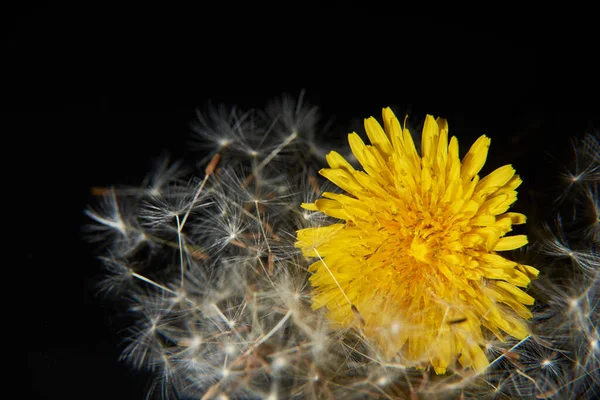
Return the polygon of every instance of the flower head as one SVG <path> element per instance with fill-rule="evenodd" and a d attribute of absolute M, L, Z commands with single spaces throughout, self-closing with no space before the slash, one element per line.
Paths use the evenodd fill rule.
<path fill-rule="evenodd" d="M 372 145 L 366 145 L 355 132 L 349 135 L 349 145 L 364 171 L 355 170 L 337 151 L 326 155 L 330 168 L 321 169 L 320 174 L 344 190 L 345 194 L 324 192 L 321 199 L 302 207 L 342 220 L 331 225 L 298 230 L 296 245 L 305 256 L 319 258 L 310 266 L 313 309 L 326 307 L 329 320 L 339 327 L 358 329 L 366 340 L 380 350 L 384 358 L 399 358 L 404 365 L 425 368 L 431 364 L 438 375 L 457 364 L 480 371 L 490 364 L 484 351 L 486 329 L 503 341 L 503 333 L 522 339 L 528 335 L 526 320 L 533 316 L 527 307 L 535 300 L 523 290 L 538 273 L 537 269 L 505 259 L 498 252 L 520 248 L 528 242 L 525 235 L 504 236 L 516 225 L 525 223 L 526 215 L 507 211 L 517 198 L 516 189 L 522 182 L 511 165 L 502 166 L 481 180 L 478 174 L 486 161 L 490 140 L 487 136 L 479 137 L 461 162 L 456 137 L 448 138 L 447 120 L 427 116 L 423 130 L 420 157 L 408 129 L 403 128 L 391 110 L 387 107 L 383 112 L 384 128 L 372 117 L 365 120 L 365 130 Z"/>

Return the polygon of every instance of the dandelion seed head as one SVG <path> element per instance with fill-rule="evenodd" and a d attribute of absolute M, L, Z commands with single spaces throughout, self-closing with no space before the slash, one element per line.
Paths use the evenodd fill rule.
<path fill-rule="evenodd" d="M 459 159 L 457 138 L 448 138 L 448 126 L 445 120 L 428 116 L 425 122 L 419 156 L 409 130 L 403 127 L 390 109 L 383 109 L 383 127 L 372 117 L 365 120 L 365 129 L 372 145 L 366 145 L 355 132 L 348 136 L 350 148 L 364 170 L 357 170 L 335 150 L 326 155 L 329 168 L 321 169 L 320 174 L 341 188 L 345 193 L 324 192 L 321 199 L 301 205 L 308 211 L 317 211 L 338 219 L 339 223 L 298 230 L 296 246 L 307 256 L 318 259 L 309 267 L 313 287 L 312 304 L 313 309 L 326 308 L 328 318 L 340 328 L 358 328 L 365 339 L 377 345 L 388 359 L 398 356 L 409 365 L 420 367 L 432 366 L 441 375 L 457 361 L 464 367 L 482 371 L 489 363 L 484 352 L 484 329 L 502 339 L 501 331 L 522 340 L 529 334 L 526 320 L 533 316 L 527 307 L 535 300 L 523 290 L 538 273 L 537 269 L 505 259 L 498 252 L 520 248 L 528 242 L 525 235 L 504 236 L 515 226 L 526 222 L 524 214 L 507 211 L 517 198 L 516 189 L 522 181 L 509 164 L 480 179 L 478 174 L 486 161 L 490 139 L 481 135 L 463 159 Z M 402 322 L 397 328 L 398 316 Z"/>

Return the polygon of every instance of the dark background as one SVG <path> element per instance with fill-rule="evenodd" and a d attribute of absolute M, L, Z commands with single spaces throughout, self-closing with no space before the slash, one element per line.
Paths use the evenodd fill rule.
<path fill-rule="evenodd" d="M 65 399 L 144 398 L 145 379 L 117 362 L 119 337 L 113 306 L 94 297 L 93 278 L 102 270 L 81 235 L 85 205 L 94 201 L 89 187 L 139 183 L 157 156 L 164 152 L 189 159 L 188 142 L 195 108 L 205 108 L 209 101 L 247 108 L 262 108 L 268 100 L 286 93 L 296 96 L 305 89 L 307 101 L 319 106 L 325 121 L 333 118 L 331 136 L 345 135 L 352 125 L 371 114 L 379 118 L 382 107 L 392 105 L 400 114 L 408 112 L 418 120 L 428 113 L 445 117 L 464 147 L 483 133 L 493 138 L 488 167 L 512 163 L 525 180 L 518 207 L 533 212 L 544 207 L 543 196 L 558 185 L 554 175 L 569 148 L 569 137 L 600 129 L 597 65 L 592 31 L 570 30 L 568 35 L 549 27 L 528 26 L 518 33 L 510 26 L 453 22 L 448 16 L 390 16 L 388 12 L 370 15 L 358 10 L 312 8 L 280 10 L 272 17 L 250 8 L 234 16 L 229 9 L 130 8 L 87 5 L 25 7 L 3 15 L 0 126 L 4 141 L 6 215 L 17 224 L 17 235 L 10 231 L 7 251 L 17 259 L 6 266 L 5 290 L 16 293 L 7 308 L 16 311 L 16 320 L 2 324 L 18 360 L 26 359 L 27 392 L 34 398 Z"/>

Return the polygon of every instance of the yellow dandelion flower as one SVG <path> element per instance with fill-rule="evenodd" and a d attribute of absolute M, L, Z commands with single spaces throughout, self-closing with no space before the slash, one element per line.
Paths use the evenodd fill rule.
<path fill-rule="evenodd" d="M 516 189 L 522 182 L 511 165 L 502 166 L 481 180 L 478 174 L 486 161 L 490 139 L 484 135 L 477 139 L 461 162 L 456 137 L 448 138 L 447 120 L 427 116 L 422 133 L 421 156 L 417 153 L 410 131 L 401 125 L 391 110 L 387 107 L 383 112 L 383 127 L 372 117 L 365 120 L 365 130 L 372 145 L 366 145 L 355 132 L 348 136 L 350 147 L 364 171 L 355 170 L 339 153 L 332 151 L 326 156 L 329 167 L 321 170 L 320 174 L 344 190 L 346 194 L 324 192 L 321 199 L 301 207 L 345 221 L 326 226 L 298 230 L 296 245 L 305 256 L 319 258 L 311 266 L 312 308 L 326 307 L 328 317 L 337 327 L 355 328 L 388 359 L 399 357 L 405 365 L 425 368 L 431 364 L 438 375 L 458 364 L 481 372 L 490 364 L 482 348 L 485 340 L 483 327 L 504 341 L 503 332 L 521 340 L 528 335 L 526 320 L 533 316 L 527 306 L 534 304 L 534 299 L 522 290 L 538 275 L 537 269 L 505 259 L 498 252 L 520 248 L 528 242 L 525 235 L 504 236 L 516 225 L 525 223 L 526 215 L 507 211 L 517 197 Z"/>

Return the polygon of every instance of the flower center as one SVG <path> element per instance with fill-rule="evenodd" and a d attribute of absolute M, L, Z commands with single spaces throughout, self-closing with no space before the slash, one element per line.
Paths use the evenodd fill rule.
<path fill-rule="evenodd" d="M 409 254 L 418 261 L 425 263 L 430 263 L 432 260 L 432 252 L 430 247 L 426 241 L 419 237 L 415 237 L 412 242 L 410 248 Z"/>

